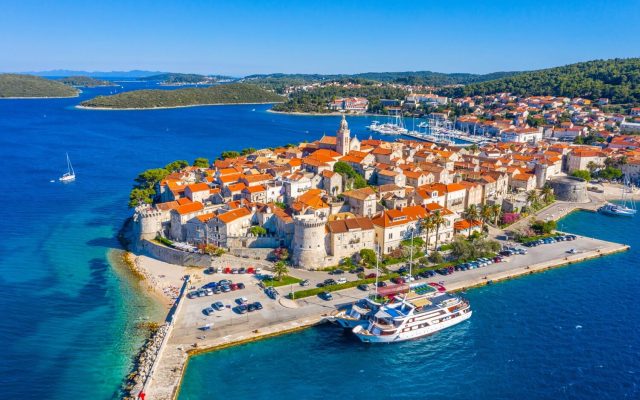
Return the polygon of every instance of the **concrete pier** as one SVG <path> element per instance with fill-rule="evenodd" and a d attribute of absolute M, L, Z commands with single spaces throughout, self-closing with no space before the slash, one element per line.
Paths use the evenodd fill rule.
<path fill-rule="evenodd" d="M 246 290 L 205 297 L 184 300 L 184 305 L 176 310 L 173 327 L 159 355 L 145 389 L 146 399 L 171 400 L 177 397 L 181 381 L 190 356 L 197 354 L 292 332 L 322 323 L 339 307 L 364 297 L 365 293 L 355 288 L 333 292 L 333 301 L 324 301 L 315 296 L 295 301 L 283 299 L 271 300 L 258 288 L 256 279 L 248 275 L 215 275 L 205 278 L 209 281 L 231 278 L 236 282 L 245 282 Z M 436 275 L 429 281 L 442 281 L 448 290 L 456 291 L 497 282 L 627 250 L 627 245 L 578 236 L 575 241 L 550 244 L 528 249 L 528 255 L 512 256 L 508 262 L 490 265 L 479 269 L 458 272 L 447 276 Z M 217 311 L 211 316 L 205 316 L 201 311 L 216 301 L 222 301 L 225 305 L 234 306 L 234 299 L 244 295 L 251 301 L 262 301 L 263 310 L 243 315 L 236 314 L 230 307 L 222 311 Z M 285 287 L 278 288 L 282 295 L 300 287 Z M 213 329 L 205 331 L 198 329 L 207 324 L 213 324 Z M 315 280 L 321 281 L 326 277 L 319 274 Z M 568 254 L 568 249 L 575 249 L 577 254 Z M 314 273 L 306 271 L 305 278 Z M 294 269 L 291 275 L 298 275 Z"/>

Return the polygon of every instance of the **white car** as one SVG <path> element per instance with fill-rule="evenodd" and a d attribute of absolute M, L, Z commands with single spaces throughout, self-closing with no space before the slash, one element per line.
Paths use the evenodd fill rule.
<path fill-rule="evenodd" d="M 216 272 L 218 273 L 222 273 L 223 272 L 223 268 L 219 266 L 219 267 L 216 268 Z"/>
<path fill-rule="evenodd" d="M 347 282 L 347 279 L 345 278 L 340 278 L 335 281 L 339 284 L 343 284 Z"/>
<path fill-rule="evenodd" d="M 256 275 L 260 275 L 262 271 L 263 270 L 259 267 L 255 269 L 255 273 Z"/>
<path fill-rule="evenodd" d="M 404 281 L 407 282 L 411 282 L 415 281 L 415 278 L 412 276 L 408 274 L 404 276 L 403 277 Z"/>

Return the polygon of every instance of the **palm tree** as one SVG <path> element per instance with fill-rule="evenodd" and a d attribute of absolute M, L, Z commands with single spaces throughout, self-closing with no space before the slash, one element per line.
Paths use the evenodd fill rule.
<path fill-rule="evenodd" d="M 491 221 L 493 216 L 493 212 L 492 207 L 486 204 L 483 204 L 480 210 L 480 215 L 482 222 L 482 229 L 484 232 L 485 225 L 487 221 Z"/>
<path fill-rule="evenodd" d="M 426 235 L 425 244 L 425 253 L 428 253 L 429 237 L 431 230 L 435 228 L 435 224 L 434 224 L 432 216 L 428 216 L 424 218 L 420 221 L 421 228 L 424 232 L 425 230 Z"/>
<path fill-rule="evenodd" d="M 284 261 L 279 261 L 275 263 L 274 268 L 274 272 L 278 281 L 280 281 L 282 277 L 286 275 L 288 273 L 288 269 L 287 266 Z"/>
<path fill-rule="evenodd" d="M 491 210 L 494 221 L 494 225 L 498 226 L 498 220 L 500 216 L 501 212 L 501 205 L 496 203 L 491 206 Z"/>
<path fill-rule="evenodd" d="M 539 203 L 540 198 L 536 190 L 532 190 L 527 193 L 527 202 L 529 205 L 533 205 Z"/>
<path fill-rule="evenodd" d="M 468 232 L 468 236 L 470 239 L 472 228 L 472 223 L 480 218 L 480 214 L 478 209 L 476 205 L 472 204 L 465 210 L 463 214 L 465 218 L 466 219 L 470 221 L 470 226 Z"/>
<path fill-rule="evenodd" d="M 432 216 L 433 223 L 436 231 L 435 246 L 436 251 L 438 249 L 439 227 L 445 223 L 445 219 L 441 216 L 440 210 L 435 210 Z"/>
<path fill-rule="evenodd" d="M 542 197 L 545 203 L 550 203 L 553 197 L 553 190 L 547 183 L 541 190 Z"/>

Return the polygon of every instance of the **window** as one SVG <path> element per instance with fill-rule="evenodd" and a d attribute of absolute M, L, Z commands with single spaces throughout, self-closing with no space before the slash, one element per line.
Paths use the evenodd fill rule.
<path fill-rule="evenodd" d="M 388 238 L 388 239 L 392 239 L 393 238 L 393 234 L 391 233 L 389 233 Z"/>

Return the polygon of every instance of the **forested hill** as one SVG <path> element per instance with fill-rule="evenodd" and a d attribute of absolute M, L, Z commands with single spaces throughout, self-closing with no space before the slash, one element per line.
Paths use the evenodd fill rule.
<path fill-rule="evenodd" d="M 584 62 L 558 67 L 522 73 L 517 75 L 480 83 L 471 84 L 464 87 L 442 89 L 439 93 L 453 97 L 461 97 L 471 95 L 481 95 L 506 92 L 524 96 L 531 95 L 548 95 L 572 97 L 581 97 L 589 99 L 609 98 L 612 103 L 619 104 L 640 103 L 640 58 L 599 60 Z"/>
<path fill-rule="evenodd" d="M 117 86 L 116 84 L 110 81 L 98 79 L 86 76 L 70 76 L 62 78 L 55 79 L 58 81 L 67 85 L 79 87 L 88 87 L 111 86 Z"/>
<path fill-rule="evenodd" d="M 204 88 L 190 88 L 171 90 L 136 90 L 108 96 L 99 96 L 81 103 L 82 107 L 115 109 L 146 109 L 190 106 L 214 104 L 266 103 L 283 102 L 284 98 L 254 85 L 244 84 L 223 84 Z"/>
<path fill-rule="evenodd" d="M 78 95 L 78 90 L 72 87 L 56 81 L 30 75 L 12 74 L 0 74 L 0 98 L 14 97 L 18 98 L 45 97 L 73 97 Z"/>

